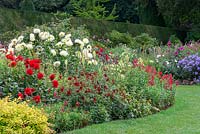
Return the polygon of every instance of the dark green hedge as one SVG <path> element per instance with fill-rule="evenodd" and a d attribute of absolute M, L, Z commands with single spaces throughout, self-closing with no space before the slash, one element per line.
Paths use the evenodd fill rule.
<path fill-rule="evenodd" d="M 2 33 L 8 31 L 19 30 L 19 31 L 23 30 L 26 26 L 34 26 L 36 24 L 40 25 L 51 21 L 56 21 L 56 17 L 52 14 L 43 13 L 37 12 L 25 11 L 27 12 L 15 10 L 4 8 L 0 8 L 0 33 Z"/>
<path fill-rule="evenodd" d="M 103 21 L 99 21 L 95 20 L 87 19 L 73 17 L 71 20 L 72 26 L 76 27 L 82 25 L 86 25 L 86 29 L 87 28 L 90 30 L 92 34 L 99 35 L 105 35 L 107 32 L 111 32 L 112 30 L 116 30 L 123 33 L 129 33 L 133 35 L 134 36 L 140 35 L 142 33 L 147 33 L 153 37 L 154 37 L 161 41 L 165 42 L 169 39 L 170 35 L 176 34 L 177 32 L 176 30 L 164 27 L 152 26 L 148 25 L 136 24 L 125 23 L 119 22 Z"/>

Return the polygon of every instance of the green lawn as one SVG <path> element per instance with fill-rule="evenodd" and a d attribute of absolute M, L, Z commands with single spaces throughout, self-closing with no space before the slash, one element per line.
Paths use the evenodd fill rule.
<path fill-rule="evenodd" d="M 161 112 L 157 114 L 148 116 L 144 118 L 119 121 L 114 121 L 112 122 L 95 125 L 89 126 L 85 128 L 73 131 L 64 134 L 200 134 L 200 86 L 179 86 L 176 95 L 176 101 L 175 105 L 167 110 Z"/>

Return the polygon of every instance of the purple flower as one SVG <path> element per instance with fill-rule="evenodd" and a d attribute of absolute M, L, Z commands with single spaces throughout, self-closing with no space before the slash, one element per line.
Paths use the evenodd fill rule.
<path fill-rule="evenodd" d="M 169 48 L 170 47 L 171 47 L 172 44 L 170 40 L 169 40 L 167 44 Z"/>
<path fill-rule="evenodd" d="M 183 51 L 184 50 L 184 46 L 182 46 L 178 48 L 179 51 Z"/>

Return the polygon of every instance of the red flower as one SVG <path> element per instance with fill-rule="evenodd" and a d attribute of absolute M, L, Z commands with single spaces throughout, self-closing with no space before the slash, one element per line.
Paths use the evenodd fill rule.
<path fill-rule="evenodd" d="M 36 96 L 34 96 L 33 99 L 36 103 L 39 103 L 41 101 L 41 97 L 38 95 Z"/>
<path fill-rule="evenodd" d="M 25 59 L 20 55 L 18 56 L 17 56 L 16 60 L 19 61 L 23 61 Z"/>
<path fill-rule="evenodd" d="M 40 68 L 40 64 L 39 63 L 35 63 L 33 67 L 35 70 L 39 70 Z"/>
<path fill-rule="evenodd" d="M 51 81 L 55 79 L 55 74 L 51 74 L 49 77 L 49 78 Z"/>
<path fill-rule="evenodd" d="M 68 90 L 67 93 L 68 96 L 70 96 L 72 92 L 70 91 L 72 90 Z"/>
<path fill-rule="evenodd" d="M 11 67 L 15 67 L 17 64 L 17 62 L 15 61 L 10 61 L 12 62 L 8 65 Z"/>
<path fill-rule="evenodd" d="M 33 75 L 33 70 L 31 68 L 27 68 L 29 69 L 26 69 L 26 74 L 29 75 Z"/>
<path fill-rule="evenodd" d="M 64 92 L 64 87 L 61 87 L 60 91 L 63 92 Z"/>
<path fill-rule="evenodd" d="M 57 88 L 59 84 L 57 80 L 53 80 L 52 83 L 53 87 L 56 88 Z"/>
<path fill-rule="evenodd" d="M 19 91 L 18 96 L 19 99 L 23 99 L 24 97 L 24 95 L 20 92 Z"/>
<path fill-rule="evenodd" d="M 80 86 L 80 83 L 79 82 L 75 82 L 74 85 L 74 86 L 78 86 L 76 87 Z"/>
<path fill-rule="evenodd" d="M 95 98 L 93 98 L 93 102 L 96 103 L 97 99 Z"/>
<path fill-rule="evenodd" d="M 37 78 L 40 79 L 38 80 L 43 79 L 44 75 L 43 73 L 39 72 L 38 71 Z"/>
<path fill-rule="evenodd" d="M 76 103 L 76 107 L 80 107 L 80 102 L 77 101 Z"/>
<path fill-rule="evenodd" d="M 8 54 L 7 53 L 6 58 L 12 61 L 16 60 L 15 59 L 15 56 L 11 53 L 12 54 Z"/>
<path fill-rule="evenodd" d="M 72 80 L 72 77 L 68 77 L 68 80 Z"/>
<path fill-rule="evenodd" d="M 68 105 L 68 101 L 64 101 L 64 106 L 67 106 Z"/>
<path fill-rule="evenodd" d="M 24 90 L 24 94 L 27 95 L 31 95 L 34 91 L 34 89 L 32 88 L 25 88 Z"/>

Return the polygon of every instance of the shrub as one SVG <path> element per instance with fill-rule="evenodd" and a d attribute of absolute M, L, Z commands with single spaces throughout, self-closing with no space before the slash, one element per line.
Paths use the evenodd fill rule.
<path fill-rule="evenodd" d="M 133 39 L 131 35 L 127 33 L 121 33 L 115 30 L 113 30 L 113 31 L 106 35 L 112 42 L 110 45 L 112 46 L 110 47 L 115 47 L 120 45 L 120 43 L 121 43 L 133 48 L 134 46 L 134 44 Z"/>
<path fill-rule="evenodd" d="M 29 107 L 27 103 L 23 102 L 24 103 L 19 103 L 17 100 L 13 101 L 11 101 L 7 98 L 5 98 L 0 100 L 0 132 L 3 134 L 14 133 L 33 134 L 37 134 L 35 133 L 42 134 L 49 134 L 54 132 L 49 128 L 49 123 L 46 121 L 48 120 L 47 116 L 43 111 L 38 109 L 34 107 Z"/>

